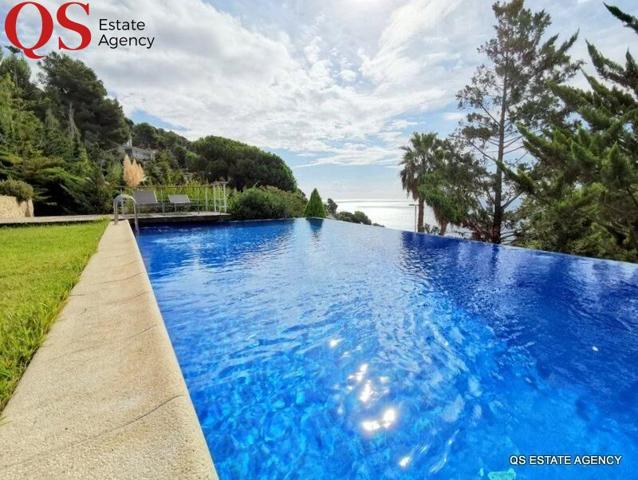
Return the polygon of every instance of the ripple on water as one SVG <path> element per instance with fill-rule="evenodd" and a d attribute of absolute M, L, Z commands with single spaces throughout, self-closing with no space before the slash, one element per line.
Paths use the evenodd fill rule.
<path fill-rule="evenodd" d="M 139 244 L 170 335 L 217 468 L 222 478 L 463 478 L 516 479 L 629 478 L 638 466 L 638 334 L 638 267 L 506 248 L 327 221 L 296 220 L 193 227 L 177 226 L 142 229 Z M 509 468 L 510 454 L 553 453 L 609 453 L 625 455 L 623 464 L 615 469 Z"/>

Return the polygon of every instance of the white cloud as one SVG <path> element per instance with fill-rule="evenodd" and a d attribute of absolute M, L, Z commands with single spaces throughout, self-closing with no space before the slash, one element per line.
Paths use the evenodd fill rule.
<path fill-rule="evenodd" d="M 323 20 L 308 26 L 309 37 L 300 36 L 292 40 L 286 30 L 257 29 L 201 0 L 184 0 L 177 2 L 150 0 L 120 0 L 92 4 L 92 19 L 97 23 L 97 18 L 124 19 L 135 18 L 146 22 L 148 34 L 157 37 L 154 49 L 108 49 L 91 46 L 89 50 L 76 54 L 96 70 L 110 91 L 120 100 L 128 114 L 141 110 L 186 129 L 187 136 L 194 137 L 214 133 L 275 149 L 286 149 L 297 152 L 325 152 L 324 161 L 359 164 L 374 163 L 382 159 L 380 151 L 396 150 L 401 128 L 395 122 L 398 117 L 444 105 L 453 93 L 448 82 L 440 81 L 446 70 L 442 63 L 449 61 L 448 49 L 465 31 L 446 28 L 450 38 L 442 39 L 441 21 L 448 26 L 452 13 L 463 15 L 459 0 L 453 2 L 414 0 L 406 3 L 392 14 L 383 31 L 377 33 L 378 43 L 359 46 L 373 53 L 368 57 L 349 57 L 319 34 Z M 360 142 L 356 150 L 342 151 L 339 142 Z M 415 51 L 427 47 L 426 55 L 415 55 Z M 378 142 L 386 147 L 366 147 Z M 354 82 L 363 74 L 364 82 Z"/>
<path fill-rule="evenodd" d="M 323 165 L 367 165 L 374 164 L 383 166 L 396 164 L 397 160 L 400 155 L 400 151 L 398 147 L 394 148 L 390 147 L 382 146 L 369 145 L 361 143 L 354 143 L 350 144 L 345 144 L 339 147 L 338 151 L 330 152 L 318 159 L 306 164 L 299 166 L 295 168 L 304 168 Z"/>
<path fill-rule="evenodd" d="M 158 37 L 153 50 L 134 49 L 110 50 L 93 46 L 85 52 L 72 53 L 94 68 L 109 90 L 121 101 L 128 115 L 139 110 L 185 128 L 185 134 L 191 138 L 209 134 L 223 135 L 271 149 L 285 149 L 310 160 L 306 165 L 392 165 L 399 159 L 401 146 L 426 112 L 434 111 L 441 124 L 425 126 L 431 130 L 460 118 L 459 113 L 451 110 L 456 92 L 466 83 L 480 60 L 475 50 L 492 32 L 493 15 L 486 0 L 389 0 L 382 2 L 329 1 L 232 3 L 232 15 L 202 0 L 116 0 L 92 3 L 92 18 L 135 19 L 146 21 L 148 34 Z M 633 37 L 612 19 L 600 24 L 596 18 L 608 16 L 597 2 L 570 1 L 570 8 L 547 0 L 527 0 L 531 8 L 545 8 L 552 13 L 556 22 L 551 31 L 571 32 L 581 27 L 581 40 L 575 50 L 580 57 L 585 56 L 583 37 L 598 42 L 620 56 Z M 13 4 L 8 0 L 0 0 L 1 5 Z"/>

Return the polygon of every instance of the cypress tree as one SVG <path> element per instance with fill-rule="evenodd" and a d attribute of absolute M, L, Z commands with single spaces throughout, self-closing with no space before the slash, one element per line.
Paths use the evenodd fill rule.
<path fill-rule="evenodd" d="M 312 192 L 309 200 L 304 211 L 304 216 L 309 218 L 311 217 L 322 218 L 326 218 L 326 211 L 319 193 L 316 188 Z"/>

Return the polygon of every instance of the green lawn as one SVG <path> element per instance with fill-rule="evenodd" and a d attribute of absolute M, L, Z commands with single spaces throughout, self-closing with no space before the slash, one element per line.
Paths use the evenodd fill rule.
<path fill-rule="evenodd" d="M 32 357 L 45 338 L 46 334 L 72 288 L 77 281 L 89 258 L 94 252 L 106 226 L 105 222 L 64 225 L 11 227 L 0 228 L 0 413 L 6 404 Z"/>

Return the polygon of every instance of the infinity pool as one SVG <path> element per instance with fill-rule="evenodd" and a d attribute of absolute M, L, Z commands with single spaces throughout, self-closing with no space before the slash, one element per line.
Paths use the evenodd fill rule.
<path fill-rule="evenodd" d="M 209 446 L 221 479 L 383 479 L 630 479 L 638 472 L 638 265 L 603 261 L 494 246 L 338 222 L 301 220 L 144 228 L 138 240 L 151 281 Z M 620 466 L 511 466 L 511 455 L 596 455 L 623 455 Z"/>

